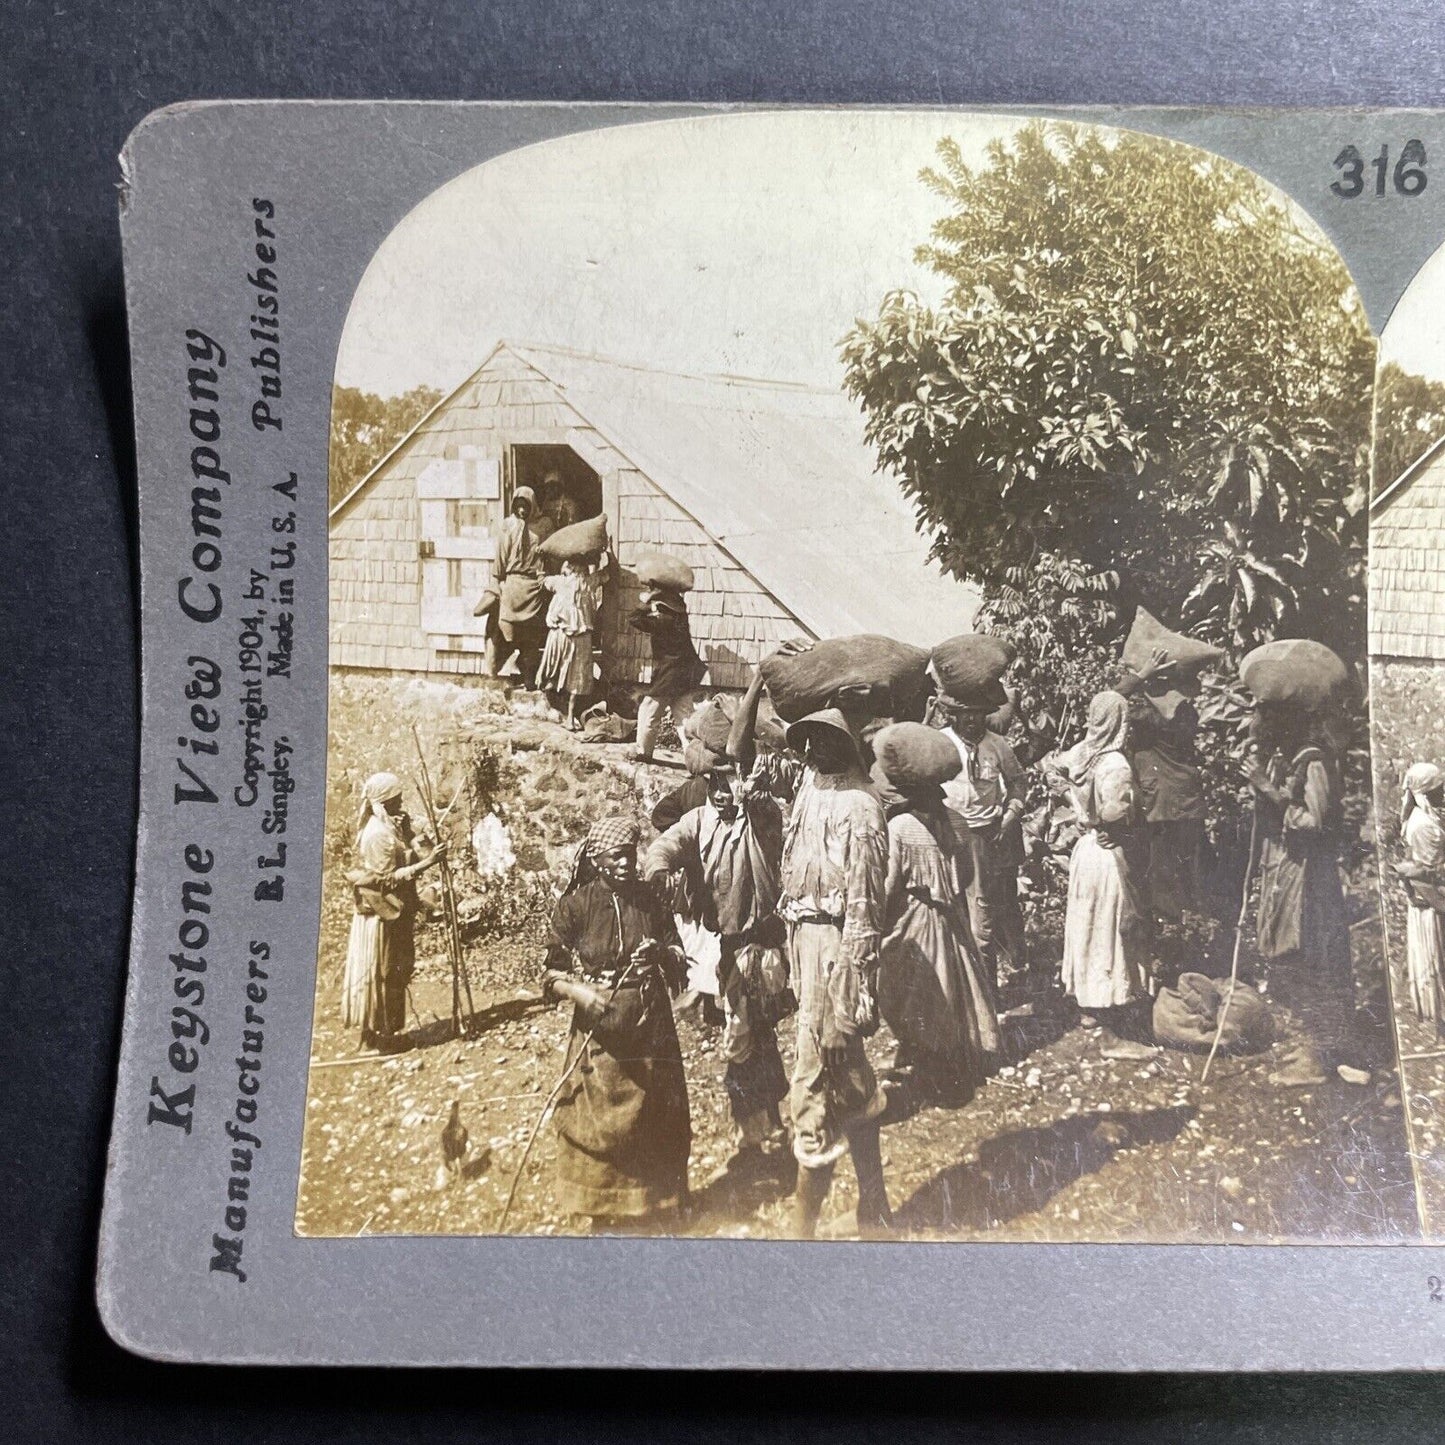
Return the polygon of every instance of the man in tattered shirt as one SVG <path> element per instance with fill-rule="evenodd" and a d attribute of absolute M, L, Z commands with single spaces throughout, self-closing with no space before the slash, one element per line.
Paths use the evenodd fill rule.
<path fill-rule="evenodd" d="M 742 1151 L 757 1151 L 782 1124 L 777 1110 L 789 1087 L 776 1040 L 776 1023 L 790 1008 L 783 924 L 777 913 L 784 814 L 760 776 L 742 777 L 732 761 L 696 738 L 687 744 L 688 767 L 708 782 L 705 802 L 687 811 L 649 847 L 643 873 L 653 881 L 681 872 L 688 883 L 687 895 L 699 901 L 703 926 L 719 936 L 718 988 L 725 1018 L 721 1050 L 726 1063 L 725 1084 Z"/>
<path fill-rule="evenodd" d="M 799 1168 L 794 1227 L 799 1237 L 812 1237 L 839 1157 L 850 1151 L 859 1182 L 858 1228 L 865 1235 L 889 1228 L 891 1219 L 882 1172 L 878 1120 L 886 1101 L 864 1052 L 864 1039 L 878 1027 L 877 976 L 883 921 L 889 846 L 885 810 L 867 782 L 857 738 L 842 712 L 831 708 L 812 714 L 788 727 L 787 742 L 806 764 L 785 834 L 781 871 L 781 914 L 787 922 L 793 986 L 799 1000 L 797 1054 L 789 1096 Z"/>

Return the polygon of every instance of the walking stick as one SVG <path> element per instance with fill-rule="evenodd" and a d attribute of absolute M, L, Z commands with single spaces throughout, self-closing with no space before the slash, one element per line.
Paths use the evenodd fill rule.
<path fill-rule="evenodd" d="M 1201 1076 L 1201 1085 L 1207 1082 L 1211 1066 L 1220 1045 L 1222 1035 L 1237 984 L 1243 933 L 1247 917 L 1251 885 L 1257 861 L 1257 849 L 1259 825 L 1259 811 L 1257 801 L 1253 809 L 1247 864 L 1242 890 L 1240 908 L 1236 923 L 1228 991 L 1220 1008 L 1216 1031 Z"/>
<path fill-rule="evenodd" d="M 439 869 L 449 952 L 452 969 L 452 1015 L 454 1036 L 459 1037 L 470 1030 L 470 1023 L 475 1011 L 469 976 L 462 949 L 454 890 L 447 853 L 442 853 Z M 440 819 L 436 811 L 429 773 L 418 730 L 413 722 L 412 730 L 421 770 L 419 789 L 436 845 L 441 846 Z M 467 1009 L 467 1027 L 465 1031 L 462 1022 L 461 993 L 465 986 Z"/>
<path fill-rule="evenodd" d="M 523 1152 L 512 1177 L 508 1193 L 496 1227 L 496 1233 L 503 1233 L 525 1167 L 539 1133 L 563 1087 L 587 1055 L 587 1049 L 597 1029 L 595 1025 L 584 1034 L 576 1057 L 563 1073 L 547 1096 L 527 1139 Z M 633 967 L 634 961 L 631 958 L 619 974 L 607 996 L 608 1004 L 612 1001 Z"/>

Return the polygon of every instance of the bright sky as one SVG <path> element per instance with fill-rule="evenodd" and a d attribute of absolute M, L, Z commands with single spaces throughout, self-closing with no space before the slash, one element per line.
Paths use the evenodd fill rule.
<path fill-rule="evenodd" d="M 498 339 L 562 345 L 679 370 L 734 373 L 835 385 L 841 380 L 836 345 L 858 315 L 873 315 L 887 290 L 904 286 L 936 300 L 941 283 L 912 262 L 942 206 L 917 178 L 945 133 L 956 138 L 969 160 L 980 161 L 988 140 L 1015 130 L 1018 120 L 925 112 L 811 111 L 736 114 L 628 125 L 565 138 L 510 153 L 463 174 L 418 205 L 384 241 L 358 288 L 340 346 L 336 380 L 387 395 L 424 383 L 450 390 L 472 372 Z"/>
<path fill-rule="evenodd" d="M 1401 297 L 1381 334 L 1380 361 L 1394 361 L 1406 370 L 1436 381 L 1445 381 L 1445 326 L 1441 323 L 1445 312 L 1445 247 L 1441 247 L 1422 267 Z"/>

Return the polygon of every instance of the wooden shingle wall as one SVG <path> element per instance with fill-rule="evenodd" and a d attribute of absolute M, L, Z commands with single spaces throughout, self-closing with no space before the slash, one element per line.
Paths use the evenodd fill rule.
<path fill-rule="evenodd" d="M 1445 452 L 1439 452 L 1372 518 L 1369 555 L 1370 651 L 1373 656 L 1445 661 Z"/>
<path fill-rule="evenodd" d="M 618 474 L 618 556 L 624 572 L 637 547 L 657 547 L 691 565 L 696 585 L 687 598 L 692 633 L 700 655 L 708 665 L 707 683 L 716 688 L 739 689 L 747 687 L 751 667 L 784 639 L 810 635 L 746 572 L 712 542 L 699 525 L 638 470 L 629 467 Z M 645 682 L 650 676 L 649 642 L 642 635 L 624 628 L 611 644 L 618 661 L 613 673 Z M 639 604 L 640 590 L 629 578 L 620 590 L 619 605 L 623 618 Z"/>
<path fill-rule="evenodd" d="M 501 463 L 515 444 L 568 444 L 602 477 L 604 505 L 624 576 L 606 590 L 599 638 L 613 681 L 645 683 L 652 673 L 648 640 L 626 626 L 626 616 L 638 603 L 640 592 L 625 570 L 637 546 L 658 546 L 692 565 L 697 583 L 688 600 L 693 634 L 714 688 L 744 688 L 752 665 L 784 638 L 810 635 L 746 572 L 716 547 L 699 525 L 568 404 L 561 390 L 530 365 L 503 347 L 463 389 L 432 416 L 332 523 L 330 557 L 330 660 L 334 666 L 441 673 L 475 673 L 484 670 L 480 637 L 429 633 L 422 619 L 466 614 L 466 606 L 437 606 L 435 590 L 444 568 L 422 558 L 421 545 L 444 503 L 418 501 L 417 480 L 435 462 Z M 490 582 L 489 562 L 471 557 L 451 570 L 470 598 Z M 503 519 L 502 503 L 488 504 L 493 535 Z"/>

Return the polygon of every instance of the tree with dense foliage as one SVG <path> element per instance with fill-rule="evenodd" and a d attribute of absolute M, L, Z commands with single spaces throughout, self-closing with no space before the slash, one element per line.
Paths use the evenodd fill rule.
<path fill-rule="evenodd" d="M 442 391 L 421 385 L 402 394 L 384 398 L 356 387 L 334 386 L 330 433 L 329 506 L 334 506 L 442 399 Z"/>
<path fill-rule="evenodd" d="M 1080 645 L 1114 643 L 1136 604 L 1236 652 L 1272 636 L 1311 634 L 1352 656 L 1363 652 L 1363 575 L 1375 344 L 1346 266 L 1304 216 L 1251 172 L 1193 148 L 1131 133 L 1035 121 L 991 148 L 976 170 L 949 139 L 922 178 L 948 205 L 917 257 L 947 283 L 936 308 L 903 291 L 886 296 L 875 319 L 858 321 L 842 344 L 846 388 L 860 403 L 881 464 L 896 474 L 945 570 L 982 588 L 985 620 L 1020 644 L 1024 663 L 1077 658 Z M 1039 604 L 1065 583 L 1076 617 Z"/>
<path fill-rule="evenodd" d="M 1376 388 L 1374 490 L 1378 492 L 1391 484 L 1438 439 L 1445 435 L 1445 384 L 1406 371 L 1393 361 L 1381 366 Z"/>

